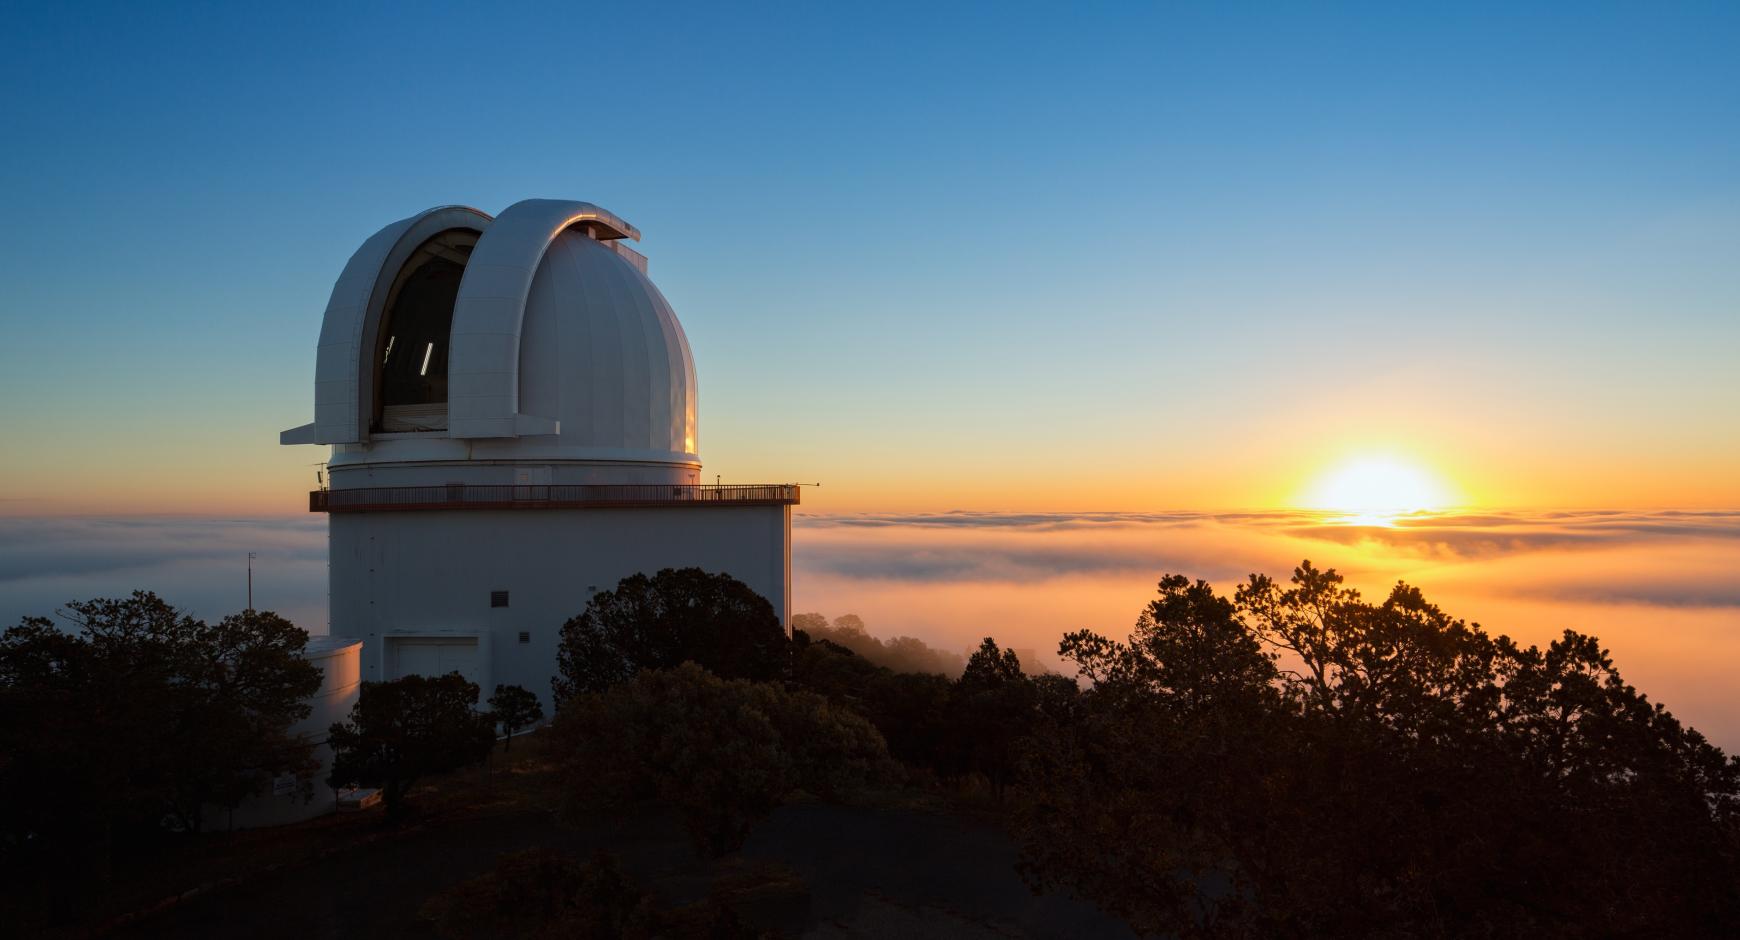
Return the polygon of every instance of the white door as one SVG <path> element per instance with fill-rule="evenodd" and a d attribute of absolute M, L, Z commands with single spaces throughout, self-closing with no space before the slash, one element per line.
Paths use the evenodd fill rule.
<path fill-rule="evenodd" d="M 473 637 L 434 638 L 430 637 L 393 638 L 394 667 L 393 678 L 409 675 L 438 676 L 457 671 L 468 680 L 483 686 L 484 678 L 477 639 Z"/>

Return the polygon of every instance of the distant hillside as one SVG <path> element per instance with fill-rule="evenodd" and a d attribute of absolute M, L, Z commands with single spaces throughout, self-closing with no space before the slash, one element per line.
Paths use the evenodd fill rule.
<path fill-rule="evenodd" d="M 918 638 L 907 636 L 900 636 L 884 641 L 868 634 L 862 619 L 854 614 L 844 614 L 831 622 L 821 613 L 796 614 L 792 620 L 793 628 L 806 632 L 813 641 L 828 640 L 846 648 L 869 661 L 897 672 L 938 674 L 953 678 L 959 676 L 965 665 L 965 658 L 957 653 L 933 648 Z"/>

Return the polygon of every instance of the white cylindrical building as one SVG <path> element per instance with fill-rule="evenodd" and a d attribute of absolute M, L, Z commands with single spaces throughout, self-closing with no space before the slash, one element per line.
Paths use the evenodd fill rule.
<path fill-rule="evenodd" d="M 311 510 L 330 513 L 330 633 L 362 641 L 363 679 L 460 671 L 489 691 L 498 683 L 522 685 L 549 701 L 558 630 L 596 592 L 631 574 L 691 566 L 734 575 L 767 598 L 782 621 L 789 616 L 790 512 L 799 495 L 795 485 L 700 486 L 697 380 L 689 344 L 671 306 L 646 275 L 646 259 L 625 245 L 640 232 L 612 213 L 580 201 L 527 200 L 493 218 L 472 208 L 441 207 L 392 223 L 363 243 L 340 275 L 325 314 L 317 357 L 314 422 L 281 434 L 283 444 L 331 444 L 330 489 L 311 493 Z"/>

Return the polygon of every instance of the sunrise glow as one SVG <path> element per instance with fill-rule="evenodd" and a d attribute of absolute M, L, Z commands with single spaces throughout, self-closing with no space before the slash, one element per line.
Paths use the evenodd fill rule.
<path fill-rule="evenodd" d="M 1307 507 L 1345 515 L 1347 521 L 1359 524 L 1390 524 L 1397 517 L 1411 513 L 1440 510 L 1449 507 L 1451 500 L 1448 487 L 1430 472 L 1416 465 L 1393 457 L 1375 456 L 1357 458 L 1339 465 L 1320 478 L 1310 491 L 1305 501 Z"/>

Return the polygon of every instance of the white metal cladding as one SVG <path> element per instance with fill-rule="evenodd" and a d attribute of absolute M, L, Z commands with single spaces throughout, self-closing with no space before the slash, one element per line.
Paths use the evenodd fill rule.
<path fill-rule="evenodd" d="M 615 242 L 641 234 L 624 220 L 590 203 L 529 199 L 509 207 L 497 219 L 465 207 L 439 207 L 389 225 L 366 241 L 350 260 L 333 291 L 322 326 L 317 368 L 315 422 L 281 434 L 282 443 L 361 444 L 353 459 L 395 460 L 406 441 L 368 443 L 374 391 L 374 351 L 388 292 L 400 269 L 420 244 L 443 231 L 460 227 L 482 233 L 465 267 L 453 313 L 448 371 L 447 432 L 416 436 L 467 440 L 470 457 L 494 460 L 536 455 L 540 458 L 698 463 L 698 389 L 691 349 L 671 306 L 646 276 L 644 258 Z"/>
<path fill-rule="evenodd" d="M 557 236 L 546 251 L 530 287 L 519 344 L 520 410 L 527 414 L 555 417 L 560 425 L 559 441 L 564 451 L 579 448 L 601 458 L 698 462 L 697 383 L 692 355 L 680 323 L 666 299 L 638 268 L 609 246 L 572 229 Z"/>
<path fill-rule="evenodd" d="M 317 355 L 314 423 L 281 433 L 282 444 L 320 443 L 325 445 L 363 441 L 373 405 L 372 351 L 386 295 L 401 266 L 419 245 L 440 232 L 455 228 L 486 230 L 491 220 L 488 215 L 470 207 L 448 206 L 433 208 L 388 225 L 366 240 L 349 260 L 334 287 L 324 314 Z"/>
<path fill-rule="evenodd" d="M 612 214 L 589 203 L 554 200 L 524 200 L 505 209 L 472 251 L 454 306 L 448 378 L 448 432 L 455 438 L 498 438 L 553 432 L 552 415 L 540 414 L 520 408 L 521 335 L 530 291 L 547 249 L 565 230 L 585 222 L 596 223 L 606 236 L 639 238 L 639 232 Z"/>

